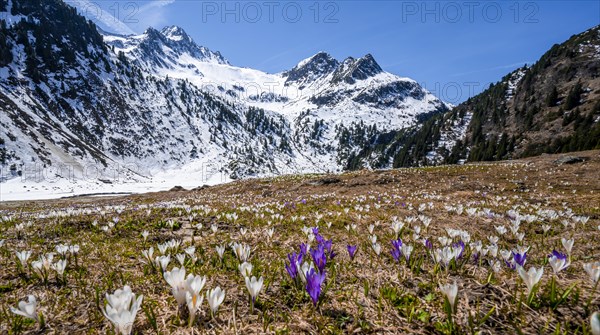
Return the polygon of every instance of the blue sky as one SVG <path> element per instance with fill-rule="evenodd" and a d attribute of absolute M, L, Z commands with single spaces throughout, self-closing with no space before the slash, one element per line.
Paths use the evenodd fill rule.
<path fill-rule="evenodd" d="M 446 101 L 457 103 L 480 91 L 509 72 L 525 64 L 534 62 L 553 45 L 600 23 L 600 1 L 322 1 L 207 1 L 185 0 L 125 1 L 105 0 L 68 0 L 106 29 L 123 33 L 142 33 L 149 25 L 159 29 L 169 24 L 183 27 L 198 44 L 220 51 L 233 65 L 255 68 L 272 73 L 290 69 L 301 60 L 319 51 L 326 51 L 341 60 L 349 56 L 358 57 L 371 53 L 385 71 L 412 78 Z"/>

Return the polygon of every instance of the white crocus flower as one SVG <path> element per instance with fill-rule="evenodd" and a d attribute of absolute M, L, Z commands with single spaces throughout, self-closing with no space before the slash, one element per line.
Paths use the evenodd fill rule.
<path fill-rule="evenodd" d="M 124 289 L 117 289 L 112 295 L 106 294 L 107 304 L 103 312 L 103 313 L 108 320 L 112 322 L 115 328 L 116 332 L 122 335 L 128 335 L 131 333 L 137 312 L 142 303 L 143 297 L 142 295 L 136 298 L 129 286 L 124 286 Z"/>
<path fill-rule="evenodd" d="M 251 263 L 246 262 L 242 262 L 238 267 L 239 270 L 242 276 L 245 277 L 251 276 L 253 267 Z"/>
<path fill-rule="evenodd" d="M 194 295 L 198 295 L 203 288 L 204 288 L 206 281 L 206 276 L 202 276 L 189 274 L 185 281 L 184 285 L 184 289 Z"/>
<path fill-rule="evenodd" d="M 377 255 L 379 256 L 381 252 L 381 245 L 378 243 L 373 243 L 372 246 L 372 248 L 376 254 Z"/>
<path fill-rule="evenodd" d="M 73 245 L 69 246 L 69 252 L 73 255 L 75 255 L 79 253 L 80 247 L 78 244 Z"/>
<path fill-rule="evenodd" d="M 191 246 L 185 249 L 184 248 L 184 252 L 189 256 L 192 257 L 194 255 L 196 248 L 193 246 Z"/>
<path fill-rule="evenodd" d="M 154 259 L 153 257 L 154 249 L 155 248 L 151 247 L 147 250 L 143 250 L 142 253 L 142 255 L 148 263 L 151 263 Z"/>
<path fill-rule="evenodd" d="M 572 249 L 574 243 L 574 239 L 567 239 L 563 237 L 561 240 L 561 242 L 566 251 L 569 256 L 571 255 Z"/>
<path fill-rule="evenodd" d="M 591 331 L 592 335 L 600 335 L 600 313 L 598 312 L 594 312 L 591 316 L 590 321 Z"/>
<path fill-rule="evenodd" d="M 204 297 L 200 292 L 204 288 L 206 281 L 206 276 L 193 275 L 189 274 L 184 283 L 185 297 L 185 302 L 189 312 L 189 325 L 191 326 L 194 322 L 196 313 L 200 307 L 203 301 Z"/>
<path fill-rule="evenodd" d="M 309 273 L 310 269 L 313 269 L 314 267 L 313 263 L 311 261 L 310 263 L 305 261 L 300 268 L 299 264 L 296 264 L 298 268 L 298 273 L 303 283 L 306 284 L 306 281 L 307 273 Z"/>
<path fill-rule="evenodd" d="M 189 313 L 189 325 L 191 326 L 193 323 L 195 319 L 196 313 L 199 309 L 204 299 L 204 296 L 200 294 L 195 295 L 191 293 L 188 291 L 186 291 L 186 305 L 188 309 Z"/>
<path fill-rule="evenodd" d="M 155 259 L 155 263 L 157 267 L 160 267 L 163 272 L 165 271 L 167 267 L 171 260 L 170 255 L 166 255 L 168 256 L 157 256 Z"/>
<path fill-rule="evenodd" d="M 396 220 L 394 220 L 391 225 L 392 229 L 397 236 L 400 232 L 404 226 L 404 223 L 400 221 Z"/>
<path fill-rule="evenodd" d="M 583 265 L 583 267 L 586 272 L 589 276 L 592 281 L 592 282 L 597 283 L 600 278 L 600 262 L 594 262 L 592 263 L 587 263 Z"/>
<path fill-rule="evenodd" d="M 482 245 L 481 241 L 474 241 L 476 242 L 471 242 L 469 245 L 471 249 L 473 249 L 476 253 L 480 253 L 482 249 Z"/>
<path fill-rule="evenodd" d="M 501 265 L 500 261 L 496 260 L 492 260 L 491 262 L 490 260 L 490 266 L 492 269 L 494 273 L 499 273 L 501 270 Z"/>
<path fill-rule="evenodd" d="M 10 307 L 11 312 L 18 315 L 35 320 L 36 322 L 39 321 L 39 317 L 37 313 L 37 300 L 33 295 L 29 295 L 27 301 L 20 301 L 18 304 L 18 308 Z"/>
<path fill-rule="evenodd" d="M 437 238 L 439 242 L 442 247 L 448 246 L 452 241 L 451 239 L 445 236 L 441 236 Z"/>
<path fill-rule="evenodd" d="M 401 247 L 401 251 L 407 261 L 409 260 L 413 250 L 413 246 L 411 245 L 403 244 Z"/>
<path fill-rule="evenodd" d="M 221 289 L 221 288 L 217 286 L 217 287 L 206 292 L 206 296 L 211 310 L 211 312 L 213 315 L 217 312 L 219 307 L 222 303 L 224 301 L 225 295 L 225 291 Z"/>
<path fill-rule="evenodd" d="M 455 256 L 455 254 L 452 248 L 447 246 L 444 247 L 440 249 L 435 249 L 433 253 L 434 260 L 438 263 L 439 263 L 447 267 L 448 265 Z"/>
<path fill-rule="evenodd" d="M 497 245 L 493 244 L 488 246 L 488 250 L 490 255 L 495 258 L 496 256 L 497 258 L 498 249 Z"/>
<path fill-rule="evenodd" d="M 29 250 L 24 250 L 26 251 L 16 252 L 16 255 L 22 266 L 25 268 L 27 267 L 27 261 L 31 256 L 32 252 Z"/>
<path fill-rule="evenodd" d="M 141 235 L 143 238 L 144 242 L 146 242 L 149 235 L 149 232 L 146 230 L 144 230 L 141 234 Z"/>
<path fill-rule="evenodd" d="M 216 247 L 216 251 L 220 259 L 222 259 L 224 255 L 225 250 L 225 246 L 221 245 L 217 246 Z"/>
<path fill-rule="evenodd" d="M 247 245 L 239 243 L 235 243 L 231 246 L 236 256 L 239 260 L 240 262 L 244 262 L 248 260 L 251 252 L 250 247 Z"/>
<path fill-rule="evenodd" d="M 251 277 L 253 278 L 245 277 L 245 283 L 253 302 L 257 299 L 256 298 L 261 290 L 263 285 L 263 278 L 262 276 L 258 279 L 254 276 Z"/>
<path fill-rule="evenodd" d="M 62 276 L 63 275 L 66 268 L 67 262 L 67 260 L 60 260 L 58 261 L 52 265 L 53 269 L 55 270 L 58 276 Z"/>
<path fill-rule="evenodd" d="M 536 284 L 539 282 L 543 274 L 543 266 L 538 269 L 534 267 L 530 267 L 530 268 L 527 272 L 523 267 L 519 266 L 518 267 L 518 272 L 520 276 L 523 280 L 527 287 L 528 293 L 531 293 Z"/>
<path fill-rule="evenodd" d="M 272 226 L 270 229 L 269 227 L 266 231 L 266 233 L 269 239 L 272 239 L 274 233 L 274 229 Z"/>
<path fill-rule="evenodd" d="M 172 271 L 167 271 L 164 273 L 164 277 L 167 282 L 172 288 L 172 293 L 176 300 L 179 305 L 185 304 L 186 300 L 185 291 L 186 293 L 185 286 L 185 268 L 179 268 L 175 267 Z"/>
<path fill-rule="evenodd" d="M 60 244 L 55 247 L 56 252 L 62 256 L 69 252 L 69 246 L 64 244 Z"/>
<path fill-rule="evenodd" d="M 500 250 L 501 257 L 506 261 L 508 261 L 512 259 L 513 257 L 513 255 L 511 251 L 502 249 L 504 250 Z"/>
<path fill-rule="evenodd" d="M 515 237 L 520 241 L 518 242 L 522 242 L 525 236 L 525 233 L 519 233 L 515 234 Z"/>
<path fill-rule="evenodd" d="M 180 253 L 175 256 L 177 260 L 182 267 L 184 266 L 185 260 L 186 255 L 184 253 Z"/>
<path fill-rule="evenodd" d="M 440 290 L 448 300 L 453 311 L 455 310 L 456 300 L 458 292 L 458 287 L 455 281 L 451 284 L 441 285 L 439 285 Z"/>
<path fill-rule="evenodd" d="M 168 248 L 168 244 L 166 243 L 162 243 L 164 244 L 159 244 L 157 245 L 158 249 L 159 252 L 163 255 L 165 254 Z"/>

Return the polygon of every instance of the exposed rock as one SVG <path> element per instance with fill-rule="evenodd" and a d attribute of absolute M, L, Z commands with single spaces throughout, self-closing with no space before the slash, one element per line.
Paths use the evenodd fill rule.
<path fill-rule="evenodd" d="M 172 192 L 176 192 L 187 191 L 186 189 L 181 186 L 176 186 L 172 188 L 168 191 Z"/>
<path fill-rule="evenodd" d="M 207 189 L 211 186 L 205 184 L 203 185 L 192 189 L 192 191 L 200 191 L 206 189 Z"/>
<path fill-rule="evenodd" d="M 571 164 L 580 163 L 584 161 L 585 160 L 581 157 L 573 156 L 564 156 L 554 161 L 555 164 L 560 165 L 567 164 Z"/>

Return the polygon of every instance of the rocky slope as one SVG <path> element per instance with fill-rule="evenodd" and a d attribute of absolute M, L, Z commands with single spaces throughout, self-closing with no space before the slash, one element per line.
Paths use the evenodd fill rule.
<path fill-rule="evenodd" d="M 573 37 L 561 44 L 555 45 L 534 64 L 513 71 L 483 92 L 454 108 L 449 112 L 435 116 L 417 126 L 374 136 L 368 140 L 369 145 L 349 159 L 347 168 L 358 168 L 363 166 L 380 167 L 420 166 L 471 161 L 501 160 L 538 155 L 544 153 L 557 153 L 600 148 L 600 54 L 600 25 Z"/>
<path fill-rule="evenodd" d="M 323 52 L 301 62 L 291 70 L 276 74 L 232 66 L 220 53 L 198 45 L 179 27 L 167 27 L 159 31 L 151 28 L 139 36 L 121 36 L 99 31 L 93 23 L 78 15 L 76 10 L 59 0 L 44 1 L 2 0 L 0 4 L 1 19 L 0 34 L 0 127 L 0 159 L 3 181 L 24 175 L 26 179 L 71 178 L 145 180 L 160 172 L 181 170 L 200 172 L 209 164 L 230 178 L 269 174 L 341 170 L 350 154 L 358 150 L 367 134 L 400 129 L 417 124 L 428 117 L 448 110 L 448 106 L 410 79 L 384 72 L 371 55 L 339 62 Z"/>

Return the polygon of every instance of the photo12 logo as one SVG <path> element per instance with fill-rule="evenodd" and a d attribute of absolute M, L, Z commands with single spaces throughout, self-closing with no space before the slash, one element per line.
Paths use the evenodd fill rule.
<path fill-rule="evenodd" d="M 224 1 L 216 2 L 204 1 L 202 4 L 201 15 L 202 23 L 215 22 L 228 23 L 232 22 L 237 23 L 257 23 L 261 22 L 272 23 L 278 22 L 297 23 L 303 20 L 316 23 L 339 23 L 338 15 L 340 8 L 338 2 L 291 2 L 269 1 L 256 2 L 250 1 Z"/>
<path fill-rule="evenodd" d="M 404 1 L 401 6 L 401 19 L 402 23 L 420 22 L 421 23 L 454 23 L 463 22 L 474 23 L 478 22 L 491 23 L 497 23 L 504 19 L 512 20 L 515 23 L 539 23 L 538 14 L 540 10 L 539 4 L 535 2 L 516 1 L 512 2 L 508 1 L 497 2 L 493 1 L 466 1 L 460 2 L 446 1 Z"/>
<path fill-rule="evenodd" d="M 78 9 L 79 13 L 92 20 L 107 23 L 111 23 L 136 24 L 140 22 L 138 15 L 140 11 L 140 4 L 135 1 L 99 1 L 77 0 L 66 0 L 65 3 Z M 163 0 L 155 0 L 155 2 L 160 2 Z"/>
<path fill-rule="evenodd" d="M 422 82 L 420 85 L 434 95 L 443 101 L 453 105 L 457 105 L 466 100 L 476 95 L 480 91 L 482 87 L 488 87 L 483 85 L 479 82 L 448 82 L 444 83 L 436 82 L 432 84 Z"/>

